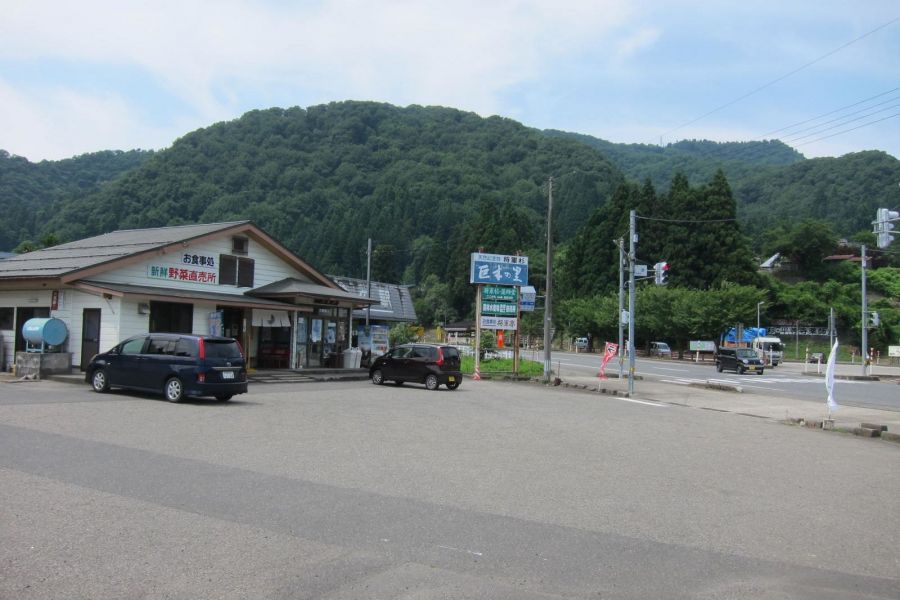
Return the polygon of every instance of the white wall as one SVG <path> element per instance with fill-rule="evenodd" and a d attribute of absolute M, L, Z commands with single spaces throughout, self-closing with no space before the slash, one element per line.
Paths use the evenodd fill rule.
<path fill-rule="evenodd" d="M 91 280 L 132 285 L 164 287 L 169 290 L 184 289 L 210 292 L 243 294 L 249 288 L 230 285 L 211 284 L 151 278 L 148 274 L 148 270 L 151 265 L 184 268 L 214 272 L 218 275 L 218 262 L 220 254 L 233 255 L 230 236 L 225 238 L 183 248 L 183 252 L 167 254 L 135 264 L 93 276 Z M 260 287 L 290 277 L 309 282 L 310 279 L 285 262 L 273 253 L 251 239 L 249 243 L 247 258 L 254 259 L 254 287 Z M 202 266 L 186 265 L 183 261 L 183 254 L 207 255 L 215 258 L 216 264 L 213 269 L 206 269 Z"/>

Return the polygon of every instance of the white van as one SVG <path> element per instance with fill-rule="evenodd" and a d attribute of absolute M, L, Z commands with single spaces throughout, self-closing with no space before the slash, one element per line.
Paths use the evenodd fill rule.
<path fill-rule="evenodd" d="M 588 337 L 579 337 L 575 339 L 574 344 L 576 351 L 581 350 L 586 350 L 588 347 Z"/>
<path fill-rule="evenodd" d="M 753 338 L 751 346 L 764 363 L 772 366 L 776 366 L 783 361 L 783 344 L 780 337 L 768 336 Z"/>

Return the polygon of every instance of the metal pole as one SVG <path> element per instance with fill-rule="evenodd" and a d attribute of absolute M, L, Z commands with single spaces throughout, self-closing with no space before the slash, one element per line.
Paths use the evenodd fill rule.
<path fill-rule="evenodd" d="M 367 250 L 367 275 L 366 279 L 367 283 L 367 299 L 371 299 L 371 266 L 372 244 L 372 239 L 368 237 Z M 365 331 L 367 335 L 370 335 L 370 324 L 371 302 L 367 306 L 366 312 Z"/>
<path fill-rule="evenodd" d="M 475 324 L 476 328 L 474 362 L 474 373 L 480 375 L 480 367 L 481 323 L 482 285 L 478 284 L 476 287 L 476 309 Z"/>
<path fill-rule="evenodd" d="M 862 331 L 862 374 L 867 375 L 866 357 L 868 356 L 868 321 L 866 267 L 867 269 L 866 247 L 863 243 L 861 246 L 861 314 L 862 319 L 861 323 Z"/>
<path fill-rule="evenodd" d="M 629 378 L 628 387 L 629 395 L 633 395 L 634 391 L 635 359 L 634 334 L 635 312 L 635 292 L 634 269 L 636 250 L 637 237 L 636 228 L 636 211 L 631 209 L 630 216 L 628 265 L 629 273 L 629 313 L 628 336 L 629 370 Z"/>
<path fill-rule="evenodd" d="M 618 361 L 619 369 L 618 374 L 620 382 L 624 376 L 624 359 L 625 355 L 624 340 L 624 334 L 622 320 L 622 315 L 624 308 L 624 268 L 625 264 L 624 247 L 624 240 L 619 238 L 617 244 L 619 251 L 619 299 L 617 320 L 618 322 Z"/>
<path fill-rule="evenodd" d="M 551 335 L 550 335 L 552 315 L 552 220 L 553 198 L 553 177 L 549 178 L 548 198 L 547 231 L 546 272 L 544 326 L 544 377 L 546 381 L 550 382 L 551 366 Z"/>

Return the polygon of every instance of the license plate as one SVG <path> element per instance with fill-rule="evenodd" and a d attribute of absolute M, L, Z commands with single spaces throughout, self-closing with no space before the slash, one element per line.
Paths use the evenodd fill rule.
<path fill-rule="evenodd" d="M 750 365 L 752 366 L 748 366 L 748 370 L 753 371 L 755 371 L 757 367 L 754 365 Z"/>
<path fill-rule="evenodd" d="M 233 371 L 226 371 L 222 372 L 222 379 L 234 379 L 235 375 Z"/>
<path fill-rule="evenodd" d="M 455 382 L 455 376 L 448 376 L 448 381 L 451 382 Z"/>

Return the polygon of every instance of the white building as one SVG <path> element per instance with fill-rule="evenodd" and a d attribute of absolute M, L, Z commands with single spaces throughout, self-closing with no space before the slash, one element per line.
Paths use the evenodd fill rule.
<path fill-rule="evenodd" d="M 244 348 L 251 368 L 338 367 L 343 351 L 349 347 L 351 310 L 370 304 L 368 299 L 349 293 L 248 221 L 118 231 L 0 260 L 0 331 L 3 347 L 1 368 L 9 371 L 16 351 L 26 350 L 21 328 L 29 318 L 52 317 L 65 321 L 70 335 L 62 350 L 71 354 L 74 367 L 85 366 L 95 353 L 106 350 L 128 336 L 150 331 L 224 335 L 238 339 Z"/>

